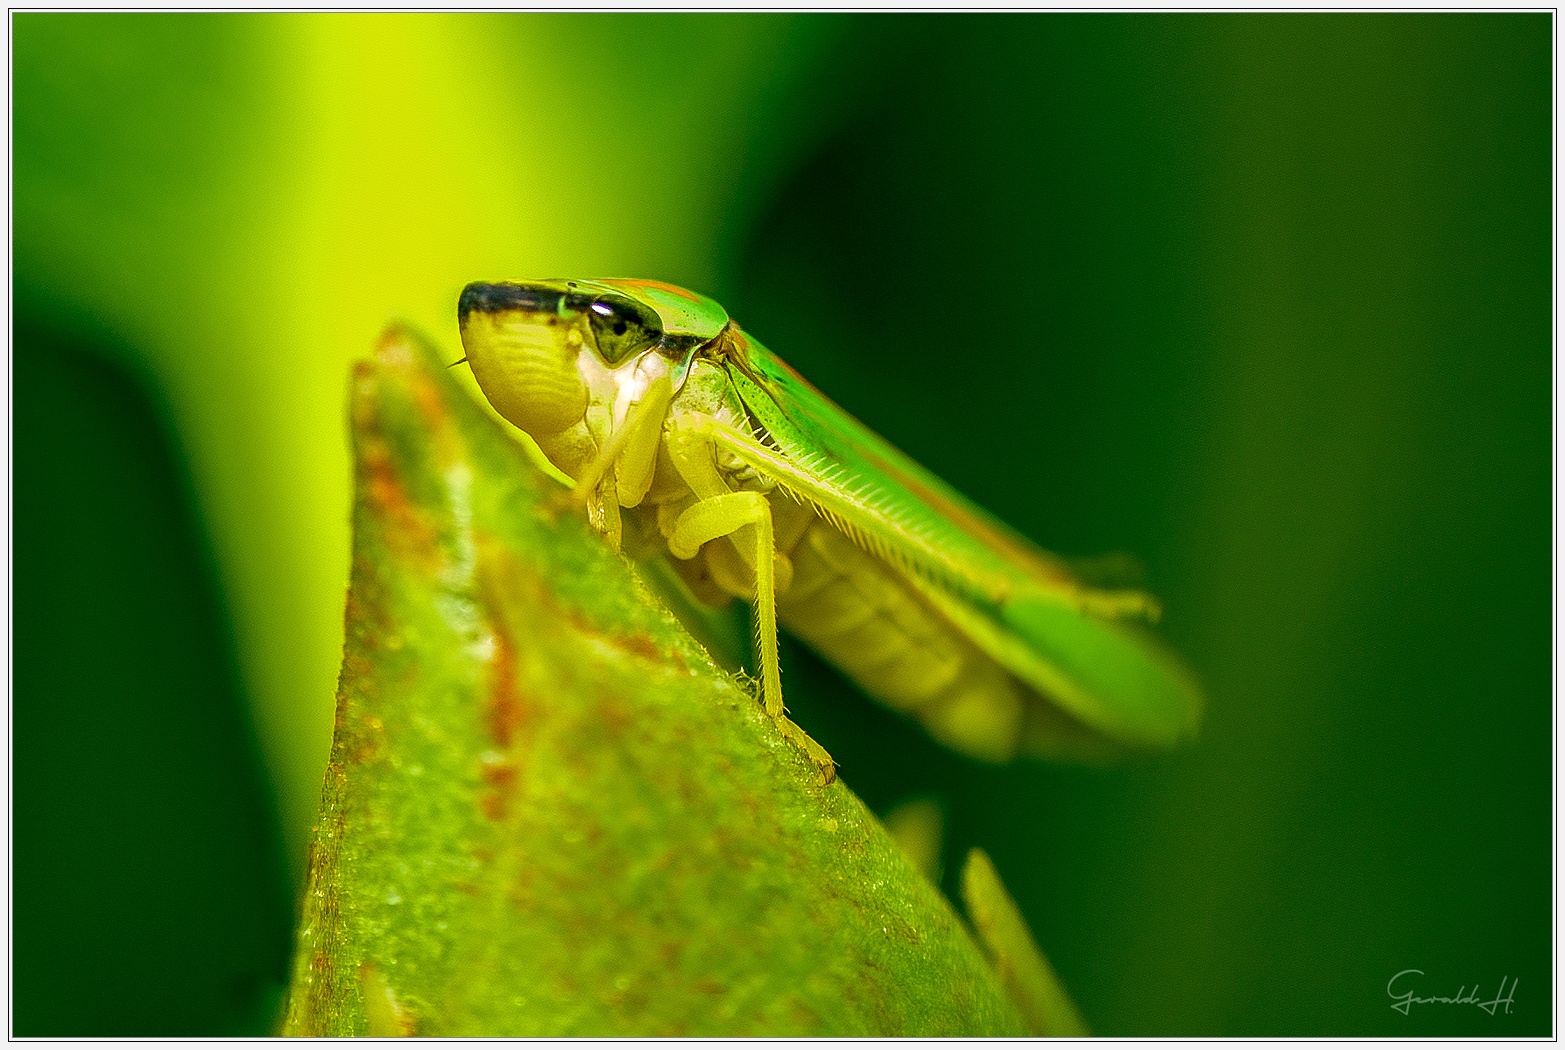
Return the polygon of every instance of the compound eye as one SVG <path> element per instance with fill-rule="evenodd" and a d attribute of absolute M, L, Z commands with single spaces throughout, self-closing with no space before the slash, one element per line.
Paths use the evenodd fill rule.
<path fill-rule="evenodd" d="M 592 302 L 588 308 L 588 314 L 600 356 L 608 365 L 613 365 L 658 343 L 663 335 L 660 321 L 654 312 L 630 300 L 601 298 Z"/>

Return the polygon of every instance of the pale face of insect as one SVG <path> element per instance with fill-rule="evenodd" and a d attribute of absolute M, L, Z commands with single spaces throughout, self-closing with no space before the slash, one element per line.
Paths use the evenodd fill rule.
<path fill-rule="evenodd" d="M 585 422 L 594 439 L 600 444 L 654 380 L 670 374 L 676 389 L 681 385 L 695 350 L 717 336 L 728 322 L 725 310 L 710 299 L 659 282 L 619 279 L 595 281 L 536 281 L 469 284 L 459 299 L 461 336 L 475 377 L 492 405 L 507 419 L 541 442 Z"/>

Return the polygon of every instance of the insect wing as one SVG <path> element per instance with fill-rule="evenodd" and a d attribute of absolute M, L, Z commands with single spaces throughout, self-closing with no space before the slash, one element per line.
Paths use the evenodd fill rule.
<path fill-rule="evenodd" d="M 732 329 L 734 352 L 726 358 L 736 391 L 763 432 L 764 452 L 734 447 L 736 453 L 818 508 L 843 531 L 901 571 L 911 585 L 994 660 L 1080 721 L 1119 743 L 1142 748 L 1166 748 L 1193 733 L 1203 706 L 1199 689 L 1179 659 L 1150 632 L 1123 617 L 1155 607 L 1145 595 L 1094 591 L 1077 581 L 1060 559 L 1034 546 L 850 416 L 759 343 Z"/>

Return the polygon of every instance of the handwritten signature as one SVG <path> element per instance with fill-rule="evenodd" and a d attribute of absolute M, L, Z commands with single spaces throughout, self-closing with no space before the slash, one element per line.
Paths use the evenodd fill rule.
<path fill-rule="evenodd" d="M 1398 992 L 1394 989 L 1400 979 L 1413 974 L 1423 976 L 1424 970 L 1408 969 L 1395 974 L 1387 983 L 1387 992 L 1392 999 L 1391 1008 L 1408 1015 L 1413 1004 L 1441 1003 L 1459 1005 L 1474 1005 L 1493 1016 L 1499 1006 L 1504 1005 L 1506 1014 L 1510 1013 L 1516 991 L 1517 978 L 1502 977 L 1498 996 L 1488 1001 L 1480 1001 L 1480 986 L 1476 984 L 1470 994 L 1463 985 L 1456 996 L 1432 996 L 1420 997 L 1412 991 Z M 1507 981 L 1509 981 L 1509 993 L 1507 994 Z"/>

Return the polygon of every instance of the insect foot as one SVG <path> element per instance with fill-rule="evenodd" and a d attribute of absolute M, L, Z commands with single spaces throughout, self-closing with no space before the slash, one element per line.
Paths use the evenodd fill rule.
<path fill-rule="evenodd" d="M 804 752 L 807 759 L 816 766 L 821 777 L 820 786 L 827 786 L 836 779 L 836 764 L 830 753 L 787 716 L 785 710 L 778 712 L 767 712 L 779 732 L 784 738 Z M 741 669 L 734 673 L 755 701 L 765 707 L 763 680 L 753 677 Z"/>
<path fill-rule="evenodd" d="M 821 776 L 820 787 L 828 786 L 836 777 L 836 763 L 829 753 L 800 727 L 785 715 L 778 715 L 774 720 L 784 736 L 803 750 L 810 761 L 816 765 Z"/>

